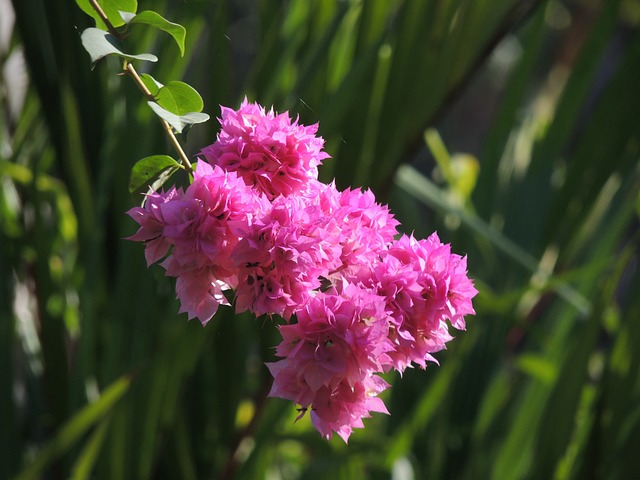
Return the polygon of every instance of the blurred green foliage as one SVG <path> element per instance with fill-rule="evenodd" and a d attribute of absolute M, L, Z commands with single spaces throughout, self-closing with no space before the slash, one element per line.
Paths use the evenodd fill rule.
<path fill-rule="evenodd" d="M 172 154 L 158 122 L 131 81 L 116 75 L 120 67 L 114 58 L 100 62 L 92 72 L 78 33 L 93 23 L 73 2 L 30 0 L 0 1 L 0 62 L 2 66 L 0 144 L 0 478 L 280 478 L 507 479 L 640 478 L 640 271 L 638 264 L 640 192 L 640 3 L 636 0 L 375 0 L 141 1 L 140 9 L 151 9 L 188 29 L 184 58 L 170 37 L 140 26 L 127 40 L 138 51 L 153 51 L 161 62 L 137 67 L 160 81 L 185 80 L 203 94 L 206 112 L 217 116 L 219 104 L 237 107 L 244 95 L 279 111 L 290 110 L 306 124 L 318 122 L 331 156 L 321 172 L 325 181 L 335 178 L 339 187 L 367 186 L 392 207 L 406 230 L 424 236 L 434 230 L 459 253 L 468 253 L 470 273 L 479 289 L 475 316 L 428 371 L 410 370 L 383 397 L 392 415 L 376 415 L 344 445 L 338 437 L 326 443 L 305 420 L 295 423 L 295 406 L 278 399 L 265 400 L 270 378 L 263 362 L 272 359 L 278 335 L 270 321 L 222 312 L 205 328 L 178 315 L 172 284 L 158 268 L 146 269 L 141 246 L 122 240 L 136 229 L 124 212 L 137 202 L 127 192 L 129 171 L 136 160 L 152 154 Z M 195 126 L 184 140 L 190 156 L 215 139 L 215 122 Z"/>

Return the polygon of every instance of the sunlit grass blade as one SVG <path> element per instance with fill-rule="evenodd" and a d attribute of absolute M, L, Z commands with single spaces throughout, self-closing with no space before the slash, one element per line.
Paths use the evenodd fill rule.
<path fill-rule="evenodd" d="M 107 415 L 97 426 L 84 446 L 73 466 L 71 474 L 71 479 L 78 480 L 91 478 L 91 474 L 96 462 L 102 451 L 103 446 L 110 423 L 110 415 Z"/>
<path fill-rule="evenodd" d="M 32 464 L 27 467 L 17 478 L 26 480 L 40 477 L 42 473 L 52 461 L 69 450 L 87 431 L 104 417 L 108 412 L 112 410 L 128 390 L 133 379 L 128 375 L 119 379 L 112 384 L 100 395 L 99 399 L 83 408 L 77 413 L 59 430 L 51 441 L 45 445 Z"/>
<path fill-rule="evenodd" d="M 409 166 L 402 166 L 398 171 L 396 178 L 397 185 L 408 191 L 420 201 L 441 212 L 453 214 L 460 218 L 462 224 L 480 237 L 488 240 L 497 249 L 508 256 L 511 260 L 532 273 L 537 273 L 540 264 L 534 257 L 508 238 L 475 215 L 467 213 L 456 206 L 452 206 L 438 188 L 418 171 Z M 562 287 L 558 286 L 558 293 L 583 314 L 590 310 L 590 302 L 583 296 L 566 285 Z"/>

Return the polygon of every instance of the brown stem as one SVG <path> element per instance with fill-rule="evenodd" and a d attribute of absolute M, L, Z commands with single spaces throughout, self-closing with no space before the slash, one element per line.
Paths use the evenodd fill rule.
<path fill-rule="evenodd" d="M 170 124 L 165 120 L 160 118 L 161 123 L 171 144 L 177 153 L 183 165 L 191 172 L 193 172 L 193 167 L 182 147 L 176 137 Z M 125 60 L 124 67 L 125 72 L 132 78 L 149 101 L 155 101 L 155 99 L 144 83 L 131 63 Z M 115 28 L 108 18 L 106 14 L 96 0 L 89 0 L 91 5 L 105 24 L 111 34 L 120 39 L 121 35 Z"/>
<path fill-rule="evenodd" d="M 107 27 L 110 33 L 114 35 L 120 39 L 120 34 L 116 31 L 114 27 L 111 23 L 106 14 L 99 4 L 98 4 L 97 0 L 89 0 L 92 7 L 98 14 Z"/>
<path fill-rule="evenodd" d="M 187 156 L 174 133 L 169 123 L 165 119 L 160 118 L 161 123 L 168 137 L 171 144 L 178 154 L 182 163 L 186 166 L 189 171 L 193 172 L 192 166 Z M 127 62 L 125 64 L 125 70 L 133 79 L 145 96 L 151 101 L 155 101 L 155 99 L 144 83 L 131 63 Z"/>
<path fill-rule="evenodd" d="M 248 438 L 254 434 L 263 415 L 268 397 L 268 394 L 271 388 L 272 379 L 268 376 L 257 395 L 256 404 L 254 414 L 249 423 L 238 435 L 232 445 L 226 463 L 218 476 L 218 480 L 229 480 L 234 478 L 237 469 L 240 465 L 239 461 L 237 457 L 239 449 L 244 439 Z"/>

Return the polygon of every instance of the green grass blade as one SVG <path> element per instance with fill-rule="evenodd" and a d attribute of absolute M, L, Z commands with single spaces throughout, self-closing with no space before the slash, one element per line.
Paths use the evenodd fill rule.
<path fill-rule="evenodd" d="M 83 408 L 77 413 L 57 432 L 55 436 L 42 450 L 35 459 L 17 478 L 23 480 L 38 478 L 51 462 L 69 450 L 89 429 L 103 418 L 107 413 L 111 411 L 128 390 L 132 381 L 132 376 L 124 376 L 116 381 L 103 392 L 99 399 Z"/>

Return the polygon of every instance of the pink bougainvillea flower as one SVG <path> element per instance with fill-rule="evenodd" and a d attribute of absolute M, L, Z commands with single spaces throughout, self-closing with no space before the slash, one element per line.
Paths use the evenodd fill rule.
<path fill-rule="evenodd" d="M 126 239 L 134 241 L 141 241 L 145 243 L 145 258 L 148 266 L 156 262 L 162 258 L 167 254 L 171 244 L 164 236 L 164 229 L 167 223 L 164 218 L 162 206 L 182 196 L 182 191 L 172 188 L 166 193 L 153 193 L 146 196 L 144 207 L 134 207 L 127 212 L 129 216 L 140 225 L 138 231 Z"/>
<path fill-rule="evenodd" d="M 329 439 L 334 431 L 346 441 L 353 428 L 362 428 L 362 418 L 368 417 L 371 411 L 386 412 L 384 404 L 375 396 L 388 385 L 377 375 L 388 368 L 390 357 L 386 354 L 394 348 L 387 336 L 389 325 L 383 298 L 368 290 L 349 283 L 343 282 L 340 286 L 318 294 L 311 298 L 307 306 L 297 313 L 298 323 L 280 326 L 283 339 L 275 353 L 284 359 L 267 365 L 275 378 L 270 395 L 291 400 L 300 405 L 303 412 L 311 408 L 313 424 Z"/>
<path fill-rule="evenodd" d="M 465 329 L 463 315 L 474 313 L 470 300 L 477 292 L 468 278 L 466 270 L 466 259 L 450 252 L 450 245 L 441 243 L 437 234 L 433 233 L 427 240 L 417 240 L 412 236 L 403 236 L 391 244 L 382 259 L 382 264 L 372 269 L 369 277 L 371 286 L 386 297 L 394 321 L 391 335 L 395 342 L 394 367 L 400 371 L 414 363 L 424 368 L 427 361 L 435 361 L 432 354 L 445 348 L 447 342 L 453 339 L 449 333 L 447 321 L 457 329 Z"/>
<path fill-rule="evenodd" d="M 134 207 L 128 213 L 140 227 L 129 239 L 144 242 L 147 265 L 160 261 L 166 275 L 174 277 L 181 312 L 206 324 L 222 305 L 235 304 L 236 311 L 284 318 L 285 323 L 278 327 L 283 339 L 275 350 L 278 360 L 267 364 L 274 380 L 269 396 L 287 399 L 299 405 L 300 419 L 308 410 L 314 427 L 329 440 L 335 433 L 347 442 L 354 428 L 360 428 L 372 412 L 389 413 L 378 395 L 389 386 L 380 375 L 394 369 L 400 372 L 415 365 L 424 368 L 452 338 L 448 328 L 466 329 L 465 316 L 475 314 L 471 301 L 477 292 L 467 274 L 467 258 L 451 252 L 451 246 L 441 242 L 436 232 L 423 241 L 407 235 L 398 236 L 398 222 L 385 205 L 378 204 L 371 190 L 349 189 L 340 192 L 333 183 L 318 182 L 318 167 L 328 155 L 323 150 L 324 140 L 316 135 L 318 125 L 302 126 L 287 113 L 278 114 L 245 100 L 237 111 L 222 106 L 221 129 L 216 141 L 201 151 L 206 161 L 198 161 L 191 185 L 184 191 L 177 189 L 147 195 L 144 207 Z"/>
<path fill-rule="evenodd" d="M 377 204 L 373 193 L 369 190 L 364 191 L 347 189 L 339 194 L 340 207 L 333 215 L 340 221 L 342 254 L 343 265 L 347 267 L 371 264 L 378 258 L 379 254 L 393 239 L 397 232 L 398 221 L 394 219 L 387 206 Z"/>
<path fill-rule="evenodd" d="M 329 155 L 322 150 L 324 143 L 321 137 L 316 136 L 317 124 L 309 126 L 300 125 L 297 120 L 292 120 L 287 113 L 278 114 L 271 110 L 267 112 L 262 106 L 245 100 L 237 111 L 222 106 L 220 121 L 222 128 L 216 140 L 213 144 L 202 149 L 201 153 L 211 165 L 218 165 L 228 171 L 234 171 L 249 185 L 264 193 L 272 199 L 279 195 L 287 196 L 305 190 L 309 180 L 317 178 L 318 172 L 317 168 Z"/>
<path fill-rule="evenodd" d="M 351 386 L 343 382 L 333 388 L 323 387 L 318 391 L 314 399 L 314 406 L 311 412 L 312 423 L 322 436 L 330 440 L 334 431 L 347 443 L 354 428 L 364 428 L 363 418 L 369 418 L 372 412 L 389 413 L 383 402 L 377 395 L 389 386 L 383 379 L 377 376 L 372 376 Z"/>
<path fill-rule="evenodd" d="M 148 264 L 155 262 L 170 253 L 162 264 L 168 276 L 177 277 L 176 290 L 181 303 L 181 312 L 187 312 L 190 318 L 197 317 L 204 325 L 214 315 L 219 304 L 229 304 L 222 292 L 237 287 L 237 274 L 231 258 L 231 252 L 240 240 L 239 235 L 249 230 L 255 217 L 270 208 L 270 204 L 262 194 L 250 188 L 233 172 L 228 172 L 204 162 L 198 162 L 192 183 L 183 194 L 182 190 L 171 189 L 167 194 L 153 194 L 148 196 L 145 206 L 132 209 L 128 212 L 140 225 L 140 229 L 130 239 L 146 242 L 145 252 Z"/>
<path fill-rule="evenodd" d="M 177 277 L 176 282 L 176 291 L 181 307 L 179 313 L 187 313 L 189 319 L 198 318 L 203 325 L 206 325 L 210 319 L 214 316 L 218 309 L 219 305 L 230 305 L 223 292 L 231 288 L 229 285 L 217 278 L 216 274 L 212 268 L 205 267 L 181 272 Z M 172 270 L 170 265 L 166 267 L 168 271 Z"/>
<path fill-rule="evenodd" d="M 256 215 L 269 207 L 267 202 L 261 198 L 261 195 L 250 189 L 232 172 L 226 172 L 218 167 L 212 167 L 205 162 L 198 162 L 193 182 L 187 189 L 180 202 L 169 204 L 164 208 L 172 212 L 166 214 L 170 223 L 165 227 L 164 234 L 174 246 L 171 256 L 186 270 L 194 268 L 213 267 L 219 269 L 222 275 L 231 275 L 232 266 L 230 256 L 232 250 L 239 240 L 235 233 L 247 230 Z"/>
<path fill-rule="evenodd" d="M 291 316 L 308 303 L 309 297 L 321 286 L 321 279 L 328 276 L 329 272 L 340 265 L 340 250 L 325 227 L 326 221 L 324 213 L 318 205 L 309 201 L 304 197 L 296 195 L 287 197 L 280 196 L 273 200 L 271 209 L 253 223 L 252 227 L 241 240 L 231 255 L 239 275 L 236 304 L 237 312 L 248 310 L 258 315 L 269 314 L 277 314 L 288 320 Z"/>

